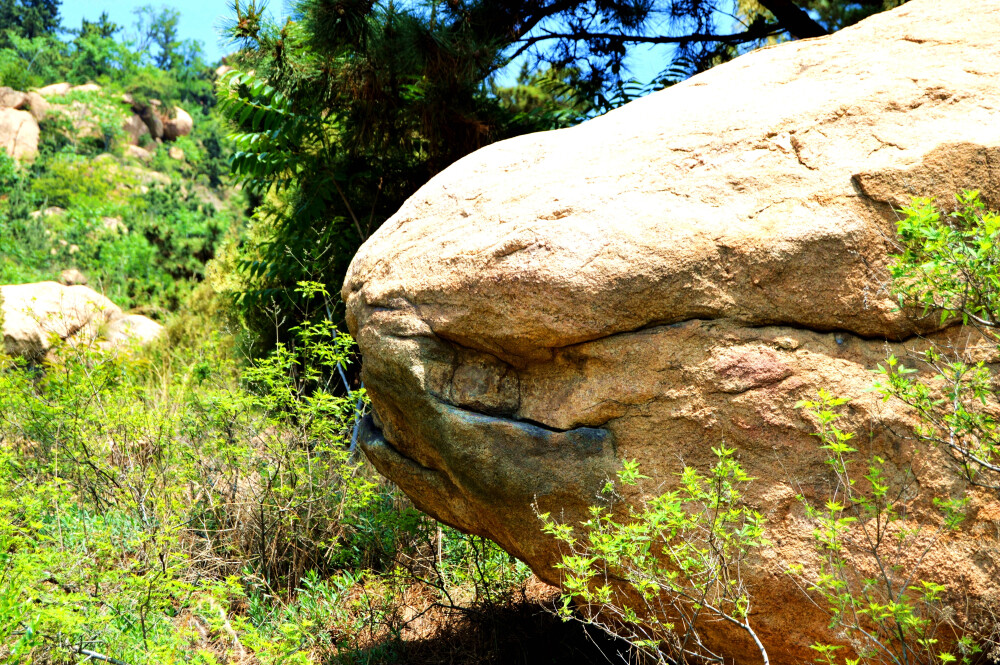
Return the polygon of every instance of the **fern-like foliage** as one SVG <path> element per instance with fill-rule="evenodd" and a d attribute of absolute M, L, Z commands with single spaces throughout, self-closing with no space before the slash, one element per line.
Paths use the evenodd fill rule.
<path fill-rule="evenodd" d="M 229 137 L 236 151 L 231 161 L 232 173 L 246 190 L 261 197 L 273 187 L 276 192 L 288 188 L 294 181 L 297 173 L 314 160 L 310 154 L 300 149 L 306 142 L 322 136 L 322 119 L 295 113 L 288 98 L 254 73 L 232 70 L 221 77 L 218 108 L 241 129 Z"/>

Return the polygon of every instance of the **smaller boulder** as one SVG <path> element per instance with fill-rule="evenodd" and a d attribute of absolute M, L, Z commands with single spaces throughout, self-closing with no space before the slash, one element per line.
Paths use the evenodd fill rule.
<path fill-rule="evenodd" d="M 143 162 L 147 162 L 151 160 L 153 156 L 151 152 L 136 145 L 127 145 L 124 156 L 136 159 Z"/>
<path fill-rule="evenodd" d="M 86 276 L 82 272 L 75 268 L 63 270 L 60 274 L 60 283 L 66 286 L 87 285 L 88 281 Z"/>
<path fill-rule="evenodd" d="M 37 121 L 29 112 L 10 108 L 0 108 L 0 145 L 10 156 L 19 161 L 31 161 L 37 156 L 40 130 Z"/>
<path fill-rule="evenodd" d="M 220 78 L 229 72 L 233 70 L 233 67 L 223 64 L 216 68 L 214 72 L 216 78 Z"/>
<path fill-rule="evenodd" d="M 144 345 L 159 337 L 163 331 L 163 326 L 143 315 L 127 315 L 105 296 L 82 284 L 60 284 L 53 281 L 29 284 L 0 286 L 0 303 L 4 350 L 8 355 L 34 361 L 50 357 L 54 345 L 64 342 L 72 346 L 93 345 L 105 351 L 135 344 Z M 62 272 L 61 278 L 67 282 L 86 278 L 77 269 L 70 269 Z"/>
<path fill-rule="evenodd" d="M 123 235 L 128 233 L 128 227 L 125 225 L 120 217 L 105 216 L 101 218 L 102 227 L 106 230 L 115 233 Z"/>
<path fill-rule="evenodd" d="M 50 106 L 43 96 L 34 91 L 26 93 L 26 108 L 38 122 L 44 120 L 49 110 Z"/>
<path fill-rule="evenodd" d="M 28 216 L 32 219 L 36 219 L 40 217 L 46 217 L 65 214 L 66 210 L 57 206 L 51 206 L 41 210 L 31 211 Z"/>
<path fill-rule="evenodd" d="M 138 145 L 141 137 L 145 135 L 149 135 L 149 129 L 146 124 L 139 115 L 133 113 L 123 124 L 123 128 L 127 135 L 129 144 L 134 146 Z"/>
<path fill-rule="evenodd" d="M 183 150 L 176 146 L 171 146 L 168 151 L 168 155 L 171 159 L 179 161 L 183 161 L 185 156 Z"/>
<path fill-rule="evenodd" d="M 179 107 L 174 107 L 174 118 L 163 118 L 163 140 L 175 140 L 181 136 L 189 135 L 193 129 L 193 119 L 188 113 Z"/>
<path fill-rule="evenodd" d="M 74 86 L 70 89 L 70 92 L 97 92 L 102 89 L 100 85 L 92 83 L 85 84 Z"/>
<path fill-rule="evenodd" d="M 94 339 L 106 324 L 123 316 L 122 311 L 110 300 L 88 287 L 80 285 L 68 286 L 53 282 L 42 282 L 30 284 L 0 286 L 4 348 L 7 354 L 33 360 L 39 360 L 47 354 L 55 342 L 72 338 L 77 341 Z"/>
<path fill-rule="evenodd" d="M 0 88 L 0 107 L 5 108 L 23 109 L 26 105 L 27 101 L 27 94 L 5 86 Z"/>
<path fill-rule="evenodd" d="M 108 325 L 104 332 L 103 343 L 113 348 L 127 344 L 136 342 L 141 345 L 146 345 L 160 337 L 163 333 L 164 327 L 155 321 L 145 316 L 137 314 L 131 314 L 115 320 Z"/>
<path fill-rule="evenodd" d="M 57 83 L 42 87 L 37 89 L 37 93 L 43 97 L 60 96 L 66 95 L 72 88 L 71 84 L 64 82 L 60 83 Z"/>

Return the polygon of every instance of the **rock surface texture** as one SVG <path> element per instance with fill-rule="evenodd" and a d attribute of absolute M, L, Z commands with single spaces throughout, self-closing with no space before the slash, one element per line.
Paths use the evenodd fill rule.
<path fill-rule="evenodd" d="M 938 525 L 930 496 L 957 496 L 964 488 L 939 451 L 894 434 L 912 427 L 912 414 L 867 392 L 876 363 L 926 344 L 920 332 L 959 340 L 966 330 L 933 331 L 933 323 L 899 313 L 888 290 L 886 265 L 898 209 L 915 195 L 934 196 L 945 206 L 961 188 L 979 189 L 990 208 L 1000 208 L 1000 2 L 914 0 L 831 36 L 765 48 L 571 129 L 520 137 L 484 148 L 451 166 L 418 192 L 359 250 L 343 288 L 350 326 L 364 357 L 363 375 L 377 418 L 366 423 L 362 445 L 369 458 L 428 512 L 462 529 L 491 537 L 551 583 L 558 583 L 558 549 L 542 532 L 533 505 L 574 522 L 623 460 L 636 458 L 659 492 L 674 486 L 683 464 L 708 469 L 720 440 L 735 448 L 754 481 L 747 501 L 766 515 L 771 543 L 748 574 L 754 597 L 753 621 L 775 664 L 813 661 L 812 642 L 843 643 L 823 613 L 782 572 L 794 562 L 816 570 L 812 525 L 796 495 L 822 502 L 833 481 L 807 417 L 793 405 L 823 387 L 853 400 L 844 427 L 858 431 L 861 453 L 883 455 L 896 481 L 911 466 L 921 494 L 910 506 L 908 525 Z M 965 622 L 1000 598 L 1000 505 L 996 496 L 970 488 L 969 516 L 962 530 L 921 562 L 919 575 L 947 584 Z M 716 624 L 708 639 L 737 663 L 760 662 L 751 644 Z"/>
<path fill-rule="evenodd" d="M 41 282 L 28 284 L 0 286 L 0 301 L 4 351 L 9 355 L 36 361 L 45 357 L 59 340 L 74 344 L 94 345 L 107 351 L 135 341 L 140 344 L 150 343 L 161 334 L 163 326 L 143 316 L 126 314 L 110 300 L 87 286 L 79 285 L 68 286 L 54 282 Z"/>
<path fill-rule="evenodd" d="M 37 155 L 40 132 L 38 123 L 28 111 L 18 110 L 11 108 L 0 108 L 0 148 L 5 149 L 9 156 L 19 161 L 32 161 Z"/>
<path fill-rule="evenodd" d="M 189 135 L 193 129 L 193 119 L 188 113 L 179 107 L 175 107 L 173 111 L 173 117 L 167 117 L 163 119 L 163 139 L 167 141 L 175 140 L 180 137 Z"/>

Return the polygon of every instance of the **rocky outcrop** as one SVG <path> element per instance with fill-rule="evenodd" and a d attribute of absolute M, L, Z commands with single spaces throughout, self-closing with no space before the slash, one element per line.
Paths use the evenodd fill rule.
<path fill-rule="evenodd" d="M 30 91 L 26 93 L 26 108 L 38 122 L 44 120 L 50 108 L 49 104 L 41 95 L 34 91 Z"/>
<path fill-rule="evenodd" d="M 189 135 L 193 129 L 193 118 L 180 107 L 175 107 L 168 113 L 163 110 L 161 101 L 157 99 L 150 99 L 146 101 L 135 100 L 131 95 L 123 95 L 122 102 L 129 105 L 133 115 L 126 123 L 125 128 L 130 135 L 130 143 L 136 145 L 140 136 L 148 132 L 153 141 L 173 141 L 182 136 Z M 141 129 L 137 123 L 144 125 L 146 130 Z"/>
<path fill-rule="evenodd" d="M 37 156 L 40 131 L 38 123 L 30 112 L 9 108 L 0 108 L 0 146 L 13 158 L 20 161 L 31 161 Z"/>
<path fill-rule="evenodd" d="M 66 286 L 87 285 L 88 281 L 87 277 L 82 272 L 74 268 L 62 270 L 60 276 L 60 283 Z"/>
<path fill-rule="evenodd" d="M 0 108 L 7 108 L 22 109 L 27 103 L 27 94 L 5 86 L 0 88 Z"/>
<path fill-rule="evenodd" d="M 94 345 L 107 351 L 134 342 L 145 344 L 157 338 L 162 331 L 162 326 L 146 317 L 126 314 L 106 297 L 83 285 L 68 286 L 54 282 L 42 282 L 30 284 L 0 286 L 0 300 L 4 350 L 9 355 L 36 361 L 43 359 L 52 349 L 54 344 L 65 342 L 74 345 Z M 63 279 L 68 281 L 83 276 L 64 272 Z"/>
<path fill-rule="evenodd" d="M 782 572 L 792 563 L 816 571 L 812 525 L 796 495 L 821 502 L 832 480 L 808 418 L 793 406 L 822 387 L 853 399 L 844 426 L 860 433 L 862 453 L 884 456 L 894 482 L 910 468 L 921 491 L 908 507 L 907 527 L 940 524 L 930 497 L 969 495 L 965 527 L 921 562 L 903 557 L 922 577 L 945 583 L 960 622 L 973 622 L 1000 592 L 1000 504 L 996 496 L 962 484 L 938 451 L 912 441 L 912 414 L 867 392 L 876 363 L 925 344 L 919 333 L 959 342 L 968 335 L 959 327 L 935 333 L 937 319 L 918 319 L 896 309 L 886 268 L 899 207 L 913 196 L 934 196 L 946 206 L 960 188 L 977 188 L 992 209 L 1000 208 L 1000 2 L 913 0 L 834 35 L 764 48 L 574 128 L 506 140 L 461 159 L 417 192 L 357 253 L 343 288 L 349 323 L 364 357 L 363 378 L 377 417 L 365 424 L 361 445 L 368 457 L 424 510 L 461 529 L 491 537 L 550 582 L 559 583 L 558 547 L 540 531 L 536 509 L 578 520 L 623 459 L 637 459 L 654 492 L 675 488 L 684 464 L 706 469 L 720 440 L 736 449 L 753 482 L 746 501 L 767 516 L 770 545 L 746 572 L 755 598 L 753 620 L 775 664 L 813 661 L 812 642 L 845 644 L 821 611 Z M 707 641 L 738 663 L 759 662 L 752 645 L 718 623 L 708 629 Z"/>
<path fill-rule="evenodd" d="M 146 124 L 139 115 L 132 113 L 123 124 L 123 129 L 128 136 L 128 141 L 129 145 L 136 146 L 138 145 L 142 137 L 150 133 Z"/>
<path fill-rule="evenodd" d="M 61 82 L 48 85 L 37 89 L 36 92 L 43 97 L 60 97 L 72 93 L 98 92 L 103 88 L 99 85 L 94 83 L 81 84 L 75 86 L 65 82 Z"/>
<path fill-rule="evenodd" d="M 174 107 L 172 117 L 163 117 L 163 139 L 166 141 L 173 141 L 180 137 L 189 135 L 193 129 L 193 118 L 185 111 L 179 107 Z"/>
<path fill-rule="evenodd" d="M 70 83 L 62 82 L 48 85 L 37 89 L 37 93 L 44 97 L 59 96 L 63 96 L 69 93 L 73 87 Z"/>

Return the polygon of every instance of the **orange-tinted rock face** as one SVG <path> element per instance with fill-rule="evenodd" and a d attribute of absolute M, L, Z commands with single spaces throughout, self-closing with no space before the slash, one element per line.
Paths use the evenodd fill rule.
<path fill-rule="evenodd" d="M 762 49 L 576 128 L 512 139 L 480 150 L 450 167 L 418 192 L 359 250 L 343 288 L 350 323 L 364 357 L 364 378 L 378 418 L 367 424 L 363 446 L 370 459 L 428 512 L 467 531 L 489 536 L 529 563 L 543 579 L 558 584 L 558 549 L 540 530 L 534 507 L 576 520 L 623 459 L 636 459 L 659 491 L 673 487 L 684 464 L 706 469 L 720 440 L 735 448 L 754 481 L 747 501 L 767 516 L 770 542 L 748 574 L 755 596 L 754 621 L 775 663 L 812 661 L 811 643 L 842 640 L 783 571 L 796 562 L 814 570 L 813 527 L 796 495 L 820 502 L 834 482 L 806 417 L 793 406 L 822 387 L 854 399 L 844 424 L 858 433 L 860 453 L 884 456 L 896 481 L 911 467 L 920 494 L 909 504 L 909 526 L 938 524 L 931 497 L 957 495 L 967 488 L 946 466 L 942 453 L 906 438 L 914 420 L 901 404 L 883 403 L 869 392 L 873 368 L 891 352 L 904 357 L 934 325 L 897 311 L 886 272 L 898 207 L 917 194 L 947 203 L 960 188 L 978 188 L 994 210 L 1000 200 L 1000 2 L 915 0 L 829 37 Z M 1000 534 L 996 530 L 997 496 L 972 490 L 967 525 L 921 563 L 920 574 L 947 584 L 972 619 L 1000 592 Z M 753 648 L 721 629 L 709 638 L 737 662 L 756 662 Z M 954 329 L 934 334 L 957 340 L 966 332 Z"/>

